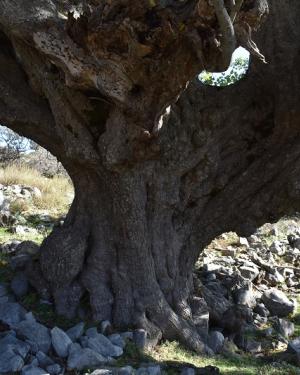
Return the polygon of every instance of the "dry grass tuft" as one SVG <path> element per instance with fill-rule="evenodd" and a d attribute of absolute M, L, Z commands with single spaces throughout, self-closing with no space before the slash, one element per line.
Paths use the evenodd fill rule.
<path fill-rule="evenodd" d="M 67 178 L 63 176 L 55 176 L 52 178 L 48 178 L 43 176 L 36 170 L 24 165 L 13 165 L 0 169 L 0 183 L 6 186 L 15 185 L 20 185 L 24 186 L 37 187 L 42 193 L 41 197 L 34 197 L 33 204 L 37 209 L 40 209 L 64 213 L 67 209 L 70 203 L 73 193 L 73 187 L 71 181 Z"/>

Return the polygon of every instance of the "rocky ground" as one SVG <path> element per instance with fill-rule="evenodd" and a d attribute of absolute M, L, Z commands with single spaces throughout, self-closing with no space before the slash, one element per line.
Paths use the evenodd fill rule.
<path fill-rule="evenodd" d="M 70 322 L 55 315 L 51 301 L 41 300 L 31 287 L 24 272 L 27 262 L 39 252 L 39 243 L 55 225 L 60 225 L 64 218 L 53 211 L 37 210 L 33 202 L 43 194 L 38 188 L 20 185 L 6 186 L 0 185 L 0 374 L 16 374 L 29 375 L 54 374 L 132 375 L 158 375 L 163 373 L 189 375 L 199 374 L 282 375 L 300 374 L 300 316 L 297 304 L 300 287 L 300 217 L 286 218 L 275 224 L 266 224 L 249 238 L 240 238 L 234 233 L 227 233 L 214 240 L 202 254 L 196 266 L 194 277 L 196 292 L 192 304 L 197 312 L 197 326 L 214 354 L 210 359 L 187 352 L 176 343 L 165 342 L 154 348 L 150 348 L 146 332 L 140 329 L 127 332 L 116 332 L 108 321 L 95 326 L 89 321 L 84 300 L 81 309 L 81 319 Z M 19 209 L 26 206 L 26 210 Z"/>

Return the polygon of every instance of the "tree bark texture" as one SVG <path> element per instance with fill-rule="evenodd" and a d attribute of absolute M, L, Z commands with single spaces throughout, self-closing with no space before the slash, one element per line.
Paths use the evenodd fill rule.
<path fill-rule="evenodd" d="M 80 18 L 58 16 L 57 2 L 45 1 L 38 13 L 34 0 L 29 14 L 23 15 L 22 1 L 0 0 L 0 67 L 0 122 L 33 139 L 57 156 L 69 173 L 75 188 L 75 199 L 63 226 L 57 229 L 42 243 L 40 259 L 28 271 L 32 276 L 32 282 L 41 294 L 52 296 L 58 312 L 71 317 L 76 314 L 81 299 L 88 295 L 93 318 L 98 321 L 109 319 L 116 327 L 146 327 L 151 337 L 178 339 L 194 350 L 204 352 L 208 350 L 196 322 L 197 308 L 193 300 L 194 289 L 192 271 L 201 249 L 220 233 L 232 230 L 244 235 L 250 234 L 258 225 L 299 209 L 300 203 L 300 129 L 299 24 L 300 6 L 298 1 L 270 0 L 270 17 L 258 35 L 268 65 L 254 61 L 247 77 L 236 85 L 224 89 L 205 87 L 195 79 L 182 94 L 186 84 L 204 67 L 219 68 L 225 54 L 211 42 L 225 29 L 218 28 L 221 17 L 207 1 L 188 2 L 180 8 L 160 7 L 148 10 L 149 29 L 140 31 L 139 22 L 144 13 L 133 0 L 131 8 L 139 14 L 126 14 L 112 40 L 110 24 L 123 14 L 127 1 L 119 2 L 115 9 L 104 1 L 96 1 L 99 13 L 91 12 L 90 7 Z M 233 26 L 236 42 L 249 47 L 255 55 L 262 56 L 249 36 L 267 12 L 267 2 L 245 0 Z M 136 26 L 139 30 L 139 43 L 133 36 Z M 181 30 L 189 29 L 183 39 L 176 26 Z M 162 37 L 166 45 L 158 44 L 158 36 Z M 199 49 L 195 52 L 195 44 L 200 41 Z"/>

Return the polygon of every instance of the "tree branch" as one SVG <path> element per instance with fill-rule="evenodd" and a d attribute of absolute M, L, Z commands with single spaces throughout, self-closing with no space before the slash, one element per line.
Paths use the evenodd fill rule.
<path fill-rule="evenodd" d="M 232 55 L 235 50 L 236 46 L 236 42 L 235 33 L 232 20 L 228 13 L 223 0 L 212 0 L 222 34 L 222 40 L 221 44 L 222 52 L 223 63 L 226 68 L 230 65 Z"/>

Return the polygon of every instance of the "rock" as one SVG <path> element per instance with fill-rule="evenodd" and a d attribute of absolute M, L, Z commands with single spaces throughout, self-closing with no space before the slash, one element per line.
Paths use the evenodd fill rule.
<path fill-rule="evenodd" d="M 123 332 L 120 334 L 122 338 L 126 341 L 127 340 L 133 340 L 133 332 L 129 331 L 125 332 Z"/>
<path fill-rule="evenodd" d="M 72 340 L 70 338 L 64 331 L 57 327 L 54 327 L 51 331 L 51 333 L 52 345 L 57 355 L 62 358 L 66 358 L 68 356 L 69 348 L 72 344 Z"/>
<path fill-rule="evenodd" d="M 239 240 L 239 244 L 240 246 L 244 246 L 248 249 L 250 246 L 249 247 L 249 243 L 247 239 L 248 238 L 240 237 Z"/>
<path fill-rule="evenodd" d="M 269 310 L 267 309 L 263 303 L 259 303 L 254 309 L 253 311 L 258 314 L 262 317 L 268 317 L 270 314 Z"/>
<path fill-rule="evenodd" d="M 29 287 L 28 279 L 24 273 L 17 273 L 13 278 L 10 286 L 13 292 L 17 298 L 20 298 L 24 296 L 28 293 Z"/>
<path fill-rule="evenodd" d="M 36 187 L 30 187 L 30 190 L 29 190 L 33 196 L 33 197 L 37 198 L 41 198 L 42 196 L 42 192 Z"/>
<path fill-rule="evenodd" d="M 96 327 L 92 327 L 86 330 L 86 336 L 89 337 L 97 337 L 98 333 L 97 329 Z"/>
<path fill-rule="evenodd" d="M 13 325 L 17 324 L 25 318 L 26 311 L 22 306 L 17 303 L 12 303 L 8 302 L 10 303 L 1 303 L 0 306 L 0 321 L 1 321 L 9 325 Z"/>
<path fill-rule="evenodd" d="M 213 352 L 217 354 L 221 353 L 221 352 L 223 348 L 225 338 L 224 337 L 222 333 L 218 331 L 213 331 L 209 334 L 208 343 L 209 347 L 213 350 Z"/>
<path fill-rule="evenodd" d="M 46 371 L 38 367 L 32 365 L 28 365 L 23 367 L 21 375 L 50 375 Z"/>
<path fill-rule="evenodd" d="M 70 348 L 70 350 L 67 365 L 69 370 L 82 370 L 86 368 L 93 368 L 97 366 L 99 366 L 107 361 L 105 357 L 94 351 L 89 348 L 81 348 L 79 344 L 72 344 Z"/>
<path fill-rule="evenodd" d="M 147 371 L 149 375 L 160 375 L 161 373 L 161 369 L 159 365 L 155 365 L 157 366 L 151 366 L 147 367 Z"/>
<path fill-rule="evenodd" d="M 147 344 L 147 333 L 145 330 L 141 329 L 138 329 L 133 332 L 133 341 L 136 346 L 140 349 L 143 350 L 146 348 Z"/>
<path fill-rule="evenodd" d="M 8 333 L 4 338 L 0 339 L 0 353 L 4 353 L 9 350 L 13 350 L 14 354 L 18 355 L 22 358 L 25 359 L 30 350 L 30 345 L 27 343 L 20 340 L 16 338 L 14 334 L 13 334 Z"/>
<path fill-rule="evenodd" d="M 87 346 L 91 349 L 105 357 L 118 357 L 122 355 L 124 350 L 120 347 L 112 344 L 110 340 L 108 338 L 101 334 L 97 334 L 97 336 L 88 338 Z"/>
<path fill-rule="evenodd" d="M 280 256 L 284 255 L 285 251 L 285 250 L 282 245 L 280 241 L 275 241 L 271 244 L 270 249 L 270 250 L 272 253 L 277 255 Z"/>
<path fill-rule="evenodd" d="M 32 255 L 37 255 L 39 251 L 40 246 L 36 243 L 32 241 L 22 241 L 18 246 L 16 250 L 18 254 L 25 254 Z"/>
<path fill-rule="evenodd" d="M 5 284 L 1 283 L 0 286 L 0 297 L 7 296 L 8 294 L 8 290 Z"/>
<path fill-rule="evenodd" d="M 16 328 L 18 333 L 18 334 L 23 336 L 34 343 L 37 344 L 38 349 L 46 354 L 49 350 L 51 345 L 51 339 L 48 328 L 44 326 L 39 323 L 26 320 L 24 320 L 18 324 Z"/>
<path fill-rule="evenodd" d="M 245 351 L 250 353 L 253 354 L 260 353 L 262 351 L 262 347 L 261 343 L 256 341 L 257 340 L 252 339 L 248 339 L 246 340 Z"/>
<path fill-rule="evenodd" d="M 295 331 L 295 327 L 293 323 L 287 320 L 278 318 L 275 322 L 274 324 L 274 328 L 282 335 L 285 337 L 288 337 L 293 335 Z"/>
<path fill-rule="evenodd" d="M 111 344 L 121 347 L 123 350 L 126 344 L 124 338 L 122 338 L 120 334 L 113 334 L 109 336 L 108 335 L 108 339 L 113 343 Z"/>
<path fill-rule="evenodd" d="M 15 354 L 13 350 L 11 348 L 7 348 L 5 351 L 0 353 L 0 373 L 8 373 L 10 374 L 21 370 L 24 365 L 24 361 L 22 357 L 19 355 Z"/>
<path fill-rule="evenodd" d="M 81 323 L 79 323 L 73 327 L 67 330 L 66 333 L 73 342 L 77 341 L 83 334 L 84 332 L 85 325 L 82 321 Z"/>
<path fill-rule="evenodd" d="M 281 317 L 285 317 L 294 312 L 294 311 L 296 307 L 294 302 L 288 299 L 286 295 L 281 291 L 278 290 L 274 288 L 271 289 L 266 291 L 265 291 L 262 296 L 262 300 L 264 303 L 267 309 L 270 311 L 271 315 Z"/>
<path fill-rule="evenodd" d="M 190 367 L 185 367 L 181 370 L 180 374 L 183 375 L 195 375 L 196 373 L 195 369 Z"/>
<path fill-rule="evenodd" d="M 235 290 L 233 294 L 234 300 L 236 304 L 243 305 L 252 308 L 256 305 L 256 300 L 253 292 L 252 285 L 250 282 L 249 284 L 241 288 Z"/>
<path fill-rule="evenodd" d="M 134 370 L 133 367 L 129 366 L 124 366 L 126 367 L 119 368 L 117 374 L 120 375 L 132 375 L 134 374 Z"/>
<path fill-rule="evenodd" d="M 248 353 L 257 354 L 255 353 L 259 353 L 263 350 L 262 349 L 261 343 L 255 340 L 243 335 L 237 335 L 234 339 L 235 342 L 238 347 Z"/>
<path fill-rule="evenodd" d="M 2 245 L 1 245 L 0 249 L 1 248 L 0 252 L 3 254 L 7 255 L 8 254 L 13 254 L 16 250 L 18 246 L 21 242 L 22 241 L 13 240 L 8 242 L 7 242 Z"/>
<path fill-rule="evenodd" d="M 57 375 L 61 374 L 62 370 L 61 366 L 58 364 L 53 364 L 55 365 L 51 365 L 47 366 L 46 371 L 51 375 Z"/>
<path fill-rule="evenodd" d="M 12 228 L 12 232 L 19 235 L 34 234 L 38 234 L 37 230 L 36 229 L 21 225 L 16 225 L 16 226 Z"/>
<path fill-rule="evenodd" d="M 265 279 L 269 284 L 269 285 L 274 287 L 280 284 L 284 283 L 285 279 L 276 269 L 273 273 L 266 273 Z"/>
<path fill-rule="evenodd" d="M 235 258 L 233 257 L 235 257 L 237 252 L 236 249 L 230 246 L 225 249 L 222 249 L 222 256 L 227 256 Z"/>
<path fill-rule="evenodd" d="M 24 270 L 26 266 L 31 260 L 31 256 L 28 254 L 18 254 L 10 258 L 9 263 L 10 267 L 13 271 L 18 270 Z"/>
<path fill-rule="evenodd" d="M 29 312 L 25 314 L 25 320 L 32 322 L 35 322 L 36 320 L 32 312 Z"/>
<path fill-rule="evenodd" d="M 300 337 L 298 337 L 288 343 L 287 353 L 288 352 L 300 356 Z"/>
<path fill-rule="evenodd" d="M 247 280 L 251 281 L 255 280 L 255 279 L 259 274 L 259 270 L 253 263 L 253 266 L 249 266 L 245 265 L 241 267 L 239 267 L 239 270 L 242 277 Z"/>
<path fill-rule="evenodd" d="M 213 289 L 215 290 L 210 289 L 206 286 L 203 285 L 201 288 L 201 292 L 203 297 L 207 304 L 209 312 L 209 316 L 211 320 L 212 320 L 218 324 L 222 323 L 223 318 L 223 314 L 232 306 L 232 304 L 228 299 L 224 297 L 223 292 L 220 287 Z"/>
<path fill-rule="evenodd" d="M 202 298 L 194 296 L 191 302 L 191 309 L 193 317 L 193 321 L 197 329 L 197 331 L 206 342 L 208 334 L 209 326 L 209 310 L 206 302 L 204 298 Z"/>
<path fill-rule="evenodd" d="M 103 321 L 102 320 L 100 329 L 102 334 L 107 335 L 111 333 L 112 333 L 112 326 L 110 322 L 111 321 L 105 320 L 107 321 Z"/>
<path fill-rule="evenodd" d="M 297 248 L 300 249 L 300 237 L 298 237 L 294 235 L 288 235 L 287 238 L 289 243 L 293 248 Z"/>
<path fill-rule="evenodd" d="M 226 338 L 223 345 L 223 353 L 228 354 L 232 356 L 234 356 L 239 350 L 235 343 L 227 338 Z"/>
<path fill-rule="evenodd" d="M 85 374 L 88 375 L 113 375 L 113 371 L 108 369 L 98 369 L 89 374 Z"/>
<path fill-rule="evenodd" d="M 40 351 L 38 351 L 36 355 L 36 357 L 38 361 L 40 367 L 45 368 L 49 366 L 54 365 L 54 361 L 44 353 Z"/>
<path fill-rule="evenodd" d="M 8 373 L 10 374 L 21 370 L 24 365 L 25 359 L 30 349 L 30 346 L 15 337 L 14 331 L 11 335 L 10 333 L 0 340 L 0 373 Z"/>

